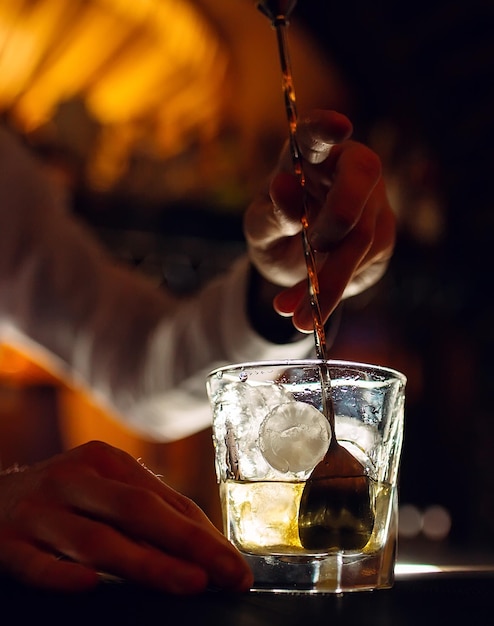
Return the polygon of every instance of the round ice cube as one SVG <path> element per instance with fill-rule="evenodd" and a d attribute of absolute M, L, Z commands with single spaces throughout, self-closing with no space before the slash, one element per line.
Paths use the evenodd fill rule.
<path fill-rule="evenodd" d="M 261 426 L 259 437 L 259 446 L 266 461 L 275 469 L 284 473 L 297 473 L 311 470 L 323 457 L 328 448 L 331 437 L 331 432 L 329 424 L 325 416 L 313 406 L 302 402 L 293 401 L 276 406 L 266 417 Z"/>

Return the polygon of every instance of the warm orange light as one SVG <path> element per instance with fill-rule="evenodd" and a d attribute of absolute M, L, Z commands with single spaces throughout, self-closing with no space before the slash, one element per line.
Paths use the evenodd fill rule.
<path fill-rule="evenodd" d="M 280 72 L 274 32 L 251 0 L 5 0 L 0 3 L 0 113 L 5 114 L 21 132 L 28 133 L 34 142 L 66 151 L 66 164 L 77 164 L 76 175 L 85 177 L 80 183 L 103 190 L 118 189 L 170 204 L 177 197 L 204 197 L 205 190 L 214 198 L 226 198 L 235 187 L 235 203 L 243 202 L 273 167 L 274 152 L 287 135 L 280 83 Z M 300 113 L 316 106 L 345 110 L 345 88 L 325 56 L 295 19 L 289 30 Z M 73 170 L 64 166 L 64 176 Z"/>
<path fill-rule="evenodd" d="M 196 139 L 209 138 L 221 124 L 227 70 L 227 54 L 217 34 L 198 9 L 185 0 L 84 0 L 77 2 L 62 0 L 40 0 L 36 2 L 10 1 L 0 6 L 0 108 L 8 111 L 22 131 L 30 132 L 49 121 L 63 102 L 83 98 L 90 115 L 103 126 L 113 128 L 136 140 L 144 134 L 151 137 L 163 157 L 182 151 L 190 137 Z M 92 167 L 94 176 L 103 183 L 116 177 L 125 156 L 105 147 L 103 135 L 98 149 L 106 155 L 103 170 L 97 170 L 98 157 Z M 114 162 L 106 160 L 113 152 Z"/>

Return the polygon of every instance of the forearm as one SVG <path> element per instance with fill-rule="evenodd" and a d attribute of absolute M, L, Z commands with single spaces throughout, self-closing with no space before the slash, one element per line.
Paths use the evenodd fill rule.
<path fill-rule="evenodd" d="M 85 228 L 73 218 L 65 200 L 44 176 L 38 164 L 9 137 L 0 132 L 0 250 L 0 320 L 30 345 L 39 346 L 64 366 L 65 372 L 117 410 L 123 419 L 144 433 L 162 439 L 183 437 L 207 426 L 210 419 L 205 387 L 205 376 L 210 369 L 231 362 L 307 357 L 311 350 L 311 337 L 295 332 L 289 319 L 281 319 L 272 308 L 271 286 L 262 281 L 248 288 L 248 259 L 240 259 L 226 275 L 214 281 L 192 300 L 181 301 L 147 281 L 137 272 L 116 264 Z M 255 312 L 253 321 L 248 320 L 247 307 Z"/>

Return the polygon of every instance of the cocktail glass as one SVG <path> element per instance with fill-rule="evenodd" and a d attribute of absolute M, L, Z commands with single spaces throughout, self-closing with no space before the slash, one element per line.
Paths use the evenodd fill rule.
<path fill-rule="evenodd" d="M 337 361 L 302 360 L 292 361 L 244 363 L 219 368 L 208 374 L 207 387 L 212 409 L 216 472 L 219 485 L 225 534 L 241 552 L 251 566 L 255 579 L 253 590 L 274 592 L 335 593 L 391 587 L 393 583 L 397 535 L 398 473 L 402 442 L 406 377 L 396 370 L 362 363 Z M 360 519 L 358 510 L 343 510 L 338 519 L 315 520 L 331 538 L 330 545 L 309 550 L 303 546 L 299 534 L 299 505 L 305 483 L 316 465 L 323 459 L 332 435 L 328 422 L 323 413 L 320 368 L 329 366 L 332 398 L 335 408 L 337 438 L 362 464 L 369 483 L 372 518 Z M 367 533 L 364 545 L 356 549 L 352 536 L 357 532 Z M 351 498 L 345 493 L 345 501 L 351 503 Z M 344 490 L 346 481 L 339 479 Z"/>

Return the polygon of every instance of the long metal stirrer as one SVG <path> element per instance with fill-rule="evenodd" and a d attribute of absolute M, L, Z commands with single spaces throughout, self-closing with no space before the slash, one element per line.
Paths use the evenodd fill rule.
<path fill-rule="evenodd" d="M 281 13 L 279 5 L 288 4 L 281 2 L 258 2 L 257 6 L 271 21 L 276 33 L 282 76 L 282 85 L 289 132 L 289 142 L 294 171 L 303 189 L 305 186 L 305 178 L 302 165 L 302 158 L 296 134 L 298 121 L 295 92 L 293 81 L 287 40 L 286 29 L 288 25 L 288 11 L 292 10 L 295 5 L 295 1 L 291 1 L 289 9 Z M 319 302 L 319 286 L 315 256 L 308 239 L 308 214 L 306 202 L 306 195 L 304 192 L 304 213 L 302 219 L 302 238 L 305 261 L 307 269 L 309 294 L 313 323 L 316 354 L 319 359 L 327 361 L 325 332 Z M 274 10 L 269 5 L 277 5 Z"/>

